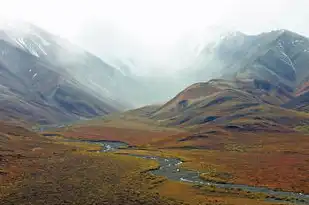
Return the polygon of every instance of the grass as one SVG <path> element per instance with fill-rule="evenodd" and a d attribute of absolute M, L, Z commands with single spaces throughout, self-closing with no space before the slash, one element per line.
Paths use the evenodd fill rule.
<path fill-rule="evenodd" d="M 309 132 L 309 125 L 299 125 L 294 128 L 294 129 L 299 132 L 302 132 L 308 134 Z"/>
<path fill-rule="evenodd" d="M 165 156 L 168 157 L 176 157 L 181 159 L 185 162 L 181 165 L 188 169 L 199 170 L 202 174 L 203 178 L 211 181 L 235 183 L 240 184 L 246 184 L 254 186 L 263 186 L 275 189 L 280 189 L 289 191 L 309 193 L 308 173 L 309 165 L 309 142 L 307 136 L 295 133 L 281 135 L 274 133 L 255 134 L 249 133 L 245 134 L 235 133 L 225 139 L 217 138 L 218 141 L 214 144 L 214 149 L 182 149 L 181 147 L 170 149 L 166 148 L 162 149 L 150 148 L 142 150 L 122 150 L 118 152 L 134 152 L 139 154 Z M 208 145 L 212 148 L 212 142 L 215 139 L 208 139 L 204 142 L 200 140 L 200 143 L 209 143 Z M 221 147 L 216 144 L 217 143 L 222 143 Z"/>
<path fill-rule="evenodd" d="M 235 190 L 223 190 L 212 187 L 197 187 L 184 183 L 170 181 L 163 177 L 154 176 L 147 173 L 147 170 L 155 169 L 158 165 L 155 161 L 140 159 L 128 156 L 109 153 L 100 153 L 94 152 L 101 148 L 96 145 L 91 145 L 84 143 L 61 142 L 63 134 L 56 131 L 57 137 L 47 138 L 38 135 L 22 128 L 10 127 L 1 128 L 7 133 L 0 134 L 0 147 L 1 165 L 0 173 L 1 185 L 0 204 L 116 204 L 163 204 L 224 205 L 231 205 L 246 204 L 250 205 L 265 204 L 272 204 L 261 200 L 263 196 L 252 195 Z M 256 171 L 256 167 L 250 165 L 252 158 L 251 151 L 258 152 L 262 149 L 273 149 L 268 147 L 252 146 L 245 140 L 247 136 L 243 136 L 240 140 L 246 147 L 244 152 L 226 149 L 221 145 L 222 150 L 178 149 L 159 149 L 152 144 L 152 138 L 148 139 L 149 146 L 141 150 L 119 150 L 120 153 L 131 153 L 159 155 L 167 157 L 177 157 L 183 160 L 183 167 L 202 171 L 202 177 L 216 181 L 231 181 L 240 182 L 250 175 L 249 170 Z M 97 134 L 98 138 L 104 129 L 92 130 L 88 130 Z M 231 147 L 238 147 L 235 139 Z M 233 139 L 233 135 L 227 135 L 228 140 Z M 251 174 L 248 180 L 254 179 L 255 175 Z M 270 164 L 266 164 L 261 167 L 266 168 Z M 166 136 L 161 133 L 158 137 Z M 244 173 L 237 170 L 244 169 Z M 298 177 L 293 178 L 297 182 Z M 257 141 L 262 140 L 256 137 Z M 79 128 L 75 130 L 77 134 Z M 269 139 L 268 143 L 273 142 Z M 253 144 L 258 143 L 249 141 Z M 241 164 L 245 163 L 248 167 Z"/>
<path fill-rule="evenodd" d="M 75 127 L 69 131 L 63 132 L 66 136 L 79 138 L 96 139 L 117 140 L 127 142 L 137 146 L 141 150 L 122 150 L 118 152 L 134 152 L 140 154 L 147 154 L 167 156 L 180 158 L 186 162 L 182 166 L 189 169 L 199 170 L 202 173 L 209 173 L 209 167 L 214 167 L 217 173 L 205 174 L 201 175 L 211 181 L 227 182 L 257 186 L 263 186 L 275 189 L 276 188 L 288 191 L 302 192 L 309 193 L 309 186 L 307 170 L 309 169 L 309 141 L 307 136 L 301 133 L 295 132 L 269 132 L 265 131 L 253 132 L 249 132 L 227 131 L 220 127 L 213 125 L 193 126 L 188 129 L 172 129 L 167 128 L 160 131 L 154 122 L 153 126 L 149 120 L 144 124 L 140 118 L 136 121 L 132 120 L 129 125 L 136 124 L 130 128 L 126 125 L 125 121 L 121 121 L 124 126 L 118 125 L 119 119 L 115 118 L 110 121 L 108 126 L 104 123 L 100 126 L 97 120 L 95 127 L 92 124 Z M 193 138 L 194 134 L 203 135 L 202 137 Z M 118 124 L 114 128 L 112 124 Z"/>
<path fill-rule="evenodd" d="M 233 176 L 231 174 L 222 172 L 217 172 L 215 168 L 212 168 L 212 166 L 208 166 L 210 167 L 210 169 L 200 175 L 200 178 L 204 179 L 205 181 L 219 183 L 225 183 L 230 180 Z"/>
<path fill-rule="evenodd" d="M 57 141 L 47 139 L 23 129 L 5 126 L 15 134 L 10 139 L 6 138 L 0 138 L 1 173 L 6 173 L 0 175 L 0 204 L 84 204 L 150 204 L 183 204 L 182 202 L 162 196 L 152 190 L 154 184 L 160 183 L 160 181 L 144 171 L 155 168 L 158 165 L 153 161 L 139 159 L 132 157 L 109 154 L 104 154 L 87 151 L 99 149 L 97 146 L 90 145 L 83 143 L 64 143 Z"/>
<path fill-rule="evenodd" d="M 263 196 L 259 196 L 257 195 L 253 197 L 246 193 L 242 193 L 236 190 L 232 191 L 232 190 L 219 189 L 214 187 L 208 186 L 191 186 L 187 184 L 179 182 L 169 181 L 165 181 L 158 189 L 161 194 L 165 196 L 170 197 L 177 198 L 186 201 L 190 204 L 217 205 L 221 204 L 222 205 L 244 205 L 242 204 L 251 205 L 269 205 L 274 204 L 278 205 L 278 202 L 274 203 L 265 201 Z"/>
<path fill-rule="evenodd" d="M 179 129 L 174 129 L 164 128 L 156 126 L 145 125 L 140 123 L 132 122 L 128 124 L 121 120 L 117 120 L 116 122 L 104 123 L 100 125 L 96 123 L 88 125 L 79 125 L 62 131 L 62 135 L 64 135 L 67 137 L 82 139 L 88 139 L 92 140 L 99 139 L 122 141 L 127 143 L 131 145 L 137 145 L 139 146 L 146 145 L 152 140 L 156 140 L 160 138 L 163 138 L 183 132 L 185 132 Z M 124 126 L 120 127 L 121 124 L 124 124 Z"/>

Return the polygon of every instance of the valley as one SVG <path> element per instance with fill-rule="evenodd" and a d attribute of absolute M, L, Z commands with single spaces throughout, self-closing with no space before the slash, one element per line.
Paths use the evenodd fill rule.
<path fill-rule="evenodd" d="M 180 158 L 184 161 L 183 167 L 208 173 L 203 176 L 216 181 L 231 182 L 241 184 L 249 184 L 253 186 L 264 186 L 298 192 L 308 192 L 308 184 L 306 185 L 307 174 L 306 170 L 308 158 L 308 142 L 307 135 L 295 132 L 264 132 L 266 131 L 252 132 L 227 131 L 213 126 L 203 127 L 204 133 L 199 128 L 197 132 L 191 129 L 168 130 L 160 127 L 155 125 L 150 132 L 149 125 L 144 124 L 145 130 L 141 128 L 143 124 L 139 118 L 139 127 L 135 127 L 131 126 L 131 130 L 124 128 L 114 127 L 112 122 L 99 125 L 80 125 L 69 128 L 63 133 L 66 137 L 91 140 L 108 140 L 125 141 L 134 147 L 137 146 L 141 148 L 140 150 L 120 150 L 120 152 L 150 155 L 165 156 Z M 132 122 L 134 117 L 128 118 Z M 119 124 L 123 124 L 121 120 L 118 120 Z"/>
<path fill-rule="evenodd" d="M 120 59 L 111 63 L 110 59 L 102 59 L 61 38 L 30 24 L 23 24 L 19 28 L 7 26 L 0 30 L 0 204 L 106 204 L 211 205 L 232 205 L 309 204 L 309 112 L 309 92 L 308 88 L 309 70 L 309 41 L 307 37 L 287 30 L 276 30 L 255 35 L 249 35 L 239 32 L 225 33 L 213 42 L 197 45 L 198 53 L 191 53 L 187 70 L 181 69 L 172 76 L 157 77 L 134 75 L 130 70 L 134 61 Z"/>
<path fill-rule="evenodd" d="M 183 182 L 195 184 L 195 186 L 201 186 L 199 187 L 207 186 L 211 187 L 215 189 L 220 189 L 226 190 L 231 192 L 236 191 L 246 192 L 250 194 L 258 194 L 265 195 L 266 200 L 272 200 L 270 199 L 281 201 L 287 200 L 287 202 L 308 203 L 309 201 L 309 195 L 303 194 L 304 193 L 288 192 L 268 189 L 264 187 L 251 186 L 235 184 L 231 184 L 224 181 L 218 181 L 214 178 L 208 178 L 209 173 L 202 173 L 198 171 L 182 169 L 180 166 L 185 162 L 181 160 L 176 158 L 165 157 L 164 155 L 168 156 L 167 152 L 149 152 L 145 151 L 142 155 L 143 151 L 131 149 L 128 150 L 128 144 L 120 142 L 114 141 L 101 141 L 73 140 L 73 142 L 77 142 L 88 143 L 98 145 L 102 147 L 101 152 L 116 152 L 116 154 L 126 155 L 139 158 L 157 161 L 159 163 L 157 168 L 149 171 L 152 174 L 165 177 L 170 180 Z M 47 134 L 47 136 L 51 137 L 51 134 Z M 219 174 L 215 173 L 211 173 L 212 175 Z M 146 153 L 151 155 L 143 155 Z M 178 154 L 177 156 L 182 156 Z"/>
<path fill-rule="evenodd" d="M 114 142 L 106 141 L 105 133 L 95 127 L 87 127 L 86 133 L 82 125 L 75 126 L 68 128 L 65 133 L 61 130 L 47 130 L 43 133 L 44 137 L 37 135 L 22 128 L 10 125 L 2 124 L 2 131 L 7 132 L 7 142 L 2 138 L 1 152 L 3 168 L 1 178 L 2 183 L 1 192 L 1 197 L 3 204 L 17 203 L 22 204 L 32 201 L 36 204 L 48 203 L 52 204 L 77 202 L 86 204 L 91 202 L 113 204 L 123 204 L 125 200 L 132 204 L 182 204 L 245 204 L 288 204 L 292 203 L 301 204 L 306 204 L 308 183 L 301 183 L 306 181 L 307 152 L 308 144 L 299 143 L 296 150 L 291 144 L 291 136 L 281 137 L 268 135 L 263 138 L 258 134 L 245 136 L 255 138 L 261 142 L 268 142 L 271 147 L 263 147 L 251 141 L 256 146 L 250 146 L 248 142 L 242 141 L 242 146 L 237 146 L 235 141 L 232 146 L 219 149 L 214 147 L 199 149 L 186 147 L 174 148 L 160 148 L 154 143 L 136 143 L 127 149 L 127 145 L 116 142 L 122 139 L 112 135 L 112 130 L 108 133 Z M 140 132 L 145 127 L 149 130 L 150 125 L 135 122 L 135 133 Z M 153 126 L 159 139 L 159 132 L 163 140 L 170 137 L 161 135 L 167 130 L 159 131 L 157 126 Z M 118 136 L 120 128 L 117 122 L 118 127 L 114 127 Z M 200 182 L 192 185 L 192 178 Z M 275 144 L 282 141 L 286 147 Z M 102 185 L 110 187 L 98 190 Z M 191 198 L 182 198 L 189 193 Z M 130 185 L 135 187 L 131 194 Z M 205 186 L 198 180 L 206 181 Z M 248 184 L 248 186 L 240 186 L 236 184 Z M 279 146 L 282 150 L 273 150 Z M 171 158 L 180 158 L 182 162 Z M 70 137 L 65 141 L 63 136 Z M 279 175 L 273 176 L 274 171 Z M 169 163 L 176 165 L 169 167 Z M 54 177 L 51 179 L 46 173 Z M 271 191 L 261 187 L 268 187 Z M 305 140 L 299 136 L 299 140 Z M 225 145 L 231 145 L 227 141 Z M 102 195 L 102 199 L 96 195 Z M 248 147 L 243 146 L 246 142 Z M 159 166 L 164 167 L 158 170 Z M 123 132 L 123 136 L 128 132 Z M 92 137 L 87 139 L 87 135 Z M 104 153 L 99 153 L 100 149 Z M 101 129 L 105 130 L 103 125 Z M 140 191 L 135 188 L 139 187 Z"/>

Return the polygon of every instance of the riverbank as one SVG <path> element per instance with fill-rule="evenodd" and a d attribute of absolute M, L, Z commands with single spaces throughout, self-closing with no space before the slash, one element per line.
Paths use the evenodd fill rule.
<path fill-rule="evenodd" d="M 303 194 L 301 193 L 287 192 L 276 190 L 269 189 L 265 187 L 260 187 L 252 186 L 241 184 L 233 184 L 224 182 L 220 182 L 203 177 L 203 173 L 197 171 L 181 168 L 183 161 L 180 159 L 170 157 L 172 155 L 168 156 L 163 152 L 149 152 L 145 150 L 125 149 L 128 145 L 124 143 L 112 141 L 91 141 L 83 140 L 79 142 L 93 144 L 102 146 L 101 152 L 114 152 L 118 154 L 132 156 L 130 157 L 141 158 L 153 161 L 153 160 L 158 162 L 158 166 L 147 169 L 149 172 L 155 175 L 161 176 L 173 181 L 178 181 L 186 183 L 193 184 L 195 188 L 201 191 L 208 192 L 229 193 L 231 196 L 236 194 L 241 195 L 245 198 L 252 198 L 257 200 L 274 201 L 290 203 L 303 204 L 309 204 L 309 195 Z M 75 142 L 79 140 L 74 140 Z"/>
<path fill-rule="evenodd" d="M 0 122 L 0 205 L 12 205 L 10 204 L 26 205 L 30 204 L 37 205 L 52 205 L 65 204 L 88 205 L 98 204 L 107 205 L 111 204 L 116 205 L 137 205 L 141 204 L 150 205 L 156 204 L 161 205 L 180 205 L 185 204 L 180 200 L 170 199 L 151 190 L 152 185 L 156 183 L 158 179 L 144 172 L 150 168 L 155 168 L 158 164 L 153 161 L 118 155 L 108 153 L 104 154 L 96 152 L 101 150 L 101 146 L 79 142 L 65 142 L 58 139 L 47 138 L 19 127 L 10 126 L 1 126 Z"/>
<path fill-rule="evenodd" d="M 71 138 L 79 139 L 98 140 L 114 140 L 127 142 L 148 152 L 156 152 L 182 159 L 186 162 L 182 165 L 188 169 L 197 170 L 204 173 L 203 177 L 215 181 L 239 184 L 246 184 L 252 186 L 267 187 L 273 189 L 301 193 L 309 193 L 309 183 L 308 179 L 309 161 L 309 140 L 308 136 L 301 133 L 285 133 L 285 134 L 273 132 L 248 132 L 228 131 L 224 130 L 219 127 L 207 126 L 201 128 L 183 129 L 178 128 L 177 131 L 169 129 L 162 128 L 156 124 L 152 127 L 149 121 L 145 126 L 141 120 L 129 123 L 132 127 L 129 128 L 125 120 L 105 123 L 97 121 L 95 125 L 80 125 L 72 127 L 62 131 L 63 134 Z M 118 124 L 114 128 L 113 124 Z"/>

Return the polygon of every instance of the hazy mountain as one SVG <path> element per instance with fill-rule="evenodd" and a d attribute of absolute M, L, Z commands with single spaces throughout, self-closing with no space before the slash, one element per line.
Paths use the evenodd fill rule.
<path fill-rule="evenodd" d="M 235 32 L 221 37 L 221 40 L 208 44 L 203 50 L 191 68 L 195 70 L 194 76 L 195 80 L 207 80 L 209 77 L 209 71 L 215 70 L 215 77 L 231 79 L 235 78 L 240 79 L 256 79 L 267 80 L 278 85 L 286 86 L 293 90 L 303 82 L 309 75 L 309 42 L 308 38 L 286 30 L 278 30 L 253 36 L 249 36 L 239 32 Z"/>
<path fill-rule="evenodd" d="M 177 126 L 189 128 L 193 126 L 197 128 L 196 126 L 213 125 L 219 126 L 225 129 L 234 129 L 246 131 L 255 131 L 259 130 L 268 131 L 285 131 L 289 132 L 293 126 L 309 120 L 309 114 L 298 112 L 280 107 L 283 105 L 294 100 L 293 94 L 283 88 L 277 86 L 266 81 L 258 80 L 212 80 L 205 83 L 197 83 L 190 86 L 179 93 L 174 98 L 163 105 L 143 108 L 132 111 L 129 113 L 157 120 L 161 125 L 170 126 Z"/>
<path fill-rule="evenodd" d="M 158 103 L 163 104 L 189 85 L 196 82 L 206 81 L 212 78 L 222 78 L 233 82 L 239 81 L 261 82 L 265 86 L 269 85 L 271 89 L 276 91 L 264 95 L 273 97 L 262 97 L 257 101 L 273 105 L 287 104 L 290 99 L 306 93 L 309 76 L 309 41 L 306 37 L 284 30 L 275 31 L 252 36 L 237 32 L 232 32 L 219 28 L 209 29 L 197 34 L 185 36 L 175 44 L 174 52 L 166 57 L 166 61 L 152 65 L 149 56 L 142 61 L 133 55 L 116 55 L 112 52 L 101 59 L 66 40 L 49 33 L 31 24 L 17 22 L 9 23 L 2 23 L 0 33 L 1 96 L 2 112 L 8 118 L 21 117 L 35 121 L 48 122 L 86 118 L 109 113 L 114 111 L 127 109 L 149 104 Z M 140 74 L 135 71 L 146 67 L 151 66 L 153 74 Z M 166 70 L 173 69 L 165 74 L 160 66 L 166 66 Z M 250 95 L 259 93 L 250 88 Z M 174 70 L 175 67 L 183 68 L 179 71 Z M 147 51 L 140 56 L 148 56 Z M 243 89 L 243 86 L 232 89 Z M 140 47 L 137 51 L 144 51 Z"/>
<path fill-rule="evenodd" d="M 141 66 L 133 60 L 128 58 L 113 58 L 106 57 L 106 62 L 101 59 L 66 40 L 45 31 L 31 24 L 20 22 L 2 22 L 0 28 L 0 41 L 1 89 L 1 105 L 2 118 L 9 119 L 21 118 L 42 123 L 51 123 L 91 117 L 117 111 L 154 103 L 163 103 L 177 93 L 182 87 L 179 80 L 172 77 L 144 76 L 135 75 L 132 71 L 137 66 Z"/>
<path fill-rule="evenodd" d="M 126 77 L 117 70 L 93 55 L 71 44 L 67 41 L 46 32 L 30 24 L 18 23 L 1 25 L 0 34 L 0 91 L 1 117 L 6 119 L 19 118 L 43 123 L 47 123 L 86 118 L 107 114 L 114 111 L 121 110 L 128 106 L 124 100 L 118 103 L 114 94 L 118 87 L 114 83 Z"/>
<path fill-rule="evenodd" d="M 193 81 L 205 81 L 212 76 L 218 76 L 221 80 L 212 80 L 191 85 L 178 94 L 171 100 L 147 114 L 151 118 L 159 120 L 162 124 L 186 126 L 209 124 L 215 124 L 229 127 L 231 125 L 241 129 L 251 130 L 260 129 L 272 129 L 283 130 L 291 125 L 305 121 L 309 119 L 307 114 L 293 111 L 283 108 L 295 109 L 299 111 L 308 111 L 309 98 L 308 92 L 309 66 L 309 42 L 308 38 L 286 30 L 280 30 L 253 36 L 249 36 L 239 32 L 227 33 L 204 47 L 190 68 L 181 71 Z"/>

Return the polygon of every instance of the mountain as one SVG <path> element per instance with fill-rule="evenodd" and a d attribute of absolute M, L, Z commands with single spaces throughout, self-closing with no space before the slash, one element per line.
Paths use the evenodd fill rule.
<path fill-rule="evenodd" d="M 14 25 L 4 25 L 2 39 L 27 52 L 35 56 L 56 66 L 60 66 L 70 75 L 84 85 L 96 92 L 99 97 L 124 100 L 122 95 L 125 94 L 124 87 L 121 83 L 129 80 L 124 72 L 110 65 L 94 55 L 73 44 L 66 40 L 49 33 L 31 24 L 14 22 Z"/>
<path fill-rule="evenodd" d="M 207 44 L 197 58 L 195 62 L 191 67 L 196 71 L 192 73 L 196 80 L 200 81 L 209 80 L 209 71 L 213 71 L 213 76 L 228 79 L 258 79 L 265 80 L 275 83 L 279 86 L 284 86 L 294 92 L 302 82 L 308 78 L 309 74 L 309 39 L 305 37 L 287 30 L 278 30 L 257 35 L 248 35 L 238 32 L 233 32 L 227 35 L 223 35 L 220 39 L 211 43 Z"/>
<path fill-rule="evenodd" d="M 295 125 L 308 120 L 308 114 L 301 112 L 296 112 L 290 109 L 301 111 L 308 111 L 309 103 L 308 81 L 309 77 L 309 39 L 305 37 L 286 30 L 279 30 L 254 36 L 250 36 L 239 32 L 233 32 L 223 35 L 217 40 L 207 44 L 198 56 L 191 69 L 182 71 L 194 81 L 201 82 L 189 86 L 161 107 L 147 114 L 150 118 L 155 119 L 168 126 L 192 126 L 210 124 L 228 127 L 232 125 L 245 130 L 288 130 Z M 208 79 L 212 70 L 214 70 L 212 76 L 217 76 L 221 79 L 202 82 Z"/>
<path fill-rule="evenodd" d="M 309 41 L 306 37 L 284 30 L 274 31 L 257 35 L 248 35 L 238 32 L 222 32 L 219 28 L 206 42 L 206 37 L 192 42 L 186 41 L 179 45 L 178 55 L 183 57 L 178 63 L 188 68 L 167 76 L 161 75 L 148 76 L 138 75 L 131 71 L 142 65 L 133 58 L 111 58 L 101 59 L 64 39 L 49 33 L 31 24 L 14 22 L 1 25 L 0 36 L 0 60 L 1 112 L 4 119 L 20 118 L 45 124 L 50 123 L 80 119 L 84 119 L 113 112 L 155 103 L 165 104 L 153 117 L 160 119 L 164 119 L 163 115 L 173 116 L 173 112 L 188 103 L 193 106 L 207 99 L 216 102 L 218 98 L 230 98 L 238 102 L 280 107 L 298 109 L 297 100 L 308 91 L 309 69 Z M 178 105 L 179 101 L 178 97 L 172 99 L 178 91 L 195 82 L 203 82 L 215 77 L 222 79 L 194 85 L 184 90 L 198 94 L 191 100 L 185 99 Z M 163 103 L 171 99 L 167 104 Z"/>
<path fill-rule="evenodd" d="M 103 56 L 101 59 L 77 46 L 34 25 L 23 22 L 5 21 L 0 23 L 1 57 L 1 84 L 2 105 L 1 110 L 5 119 L 19 118 L 42 123 L 47 123 L 87 118 L 112 112 L 154 103 L 162 103 L 171 98 L 181 89 L 188 85 L 178 76 L 140 76 L 131 72 L 142 65 L 129 58 L 111 58 Z M 70 97 L 70 102 L 65 101 Z M 63 100 L 64 96 L 68 96 Z"/>
<path fill-rule="evenodd" d="M 212 80 L 205 83 L 198 83 L 190 86 L 181 92 L 173 99 L 151 113 L 150 118 L 160 121 L 162 124 L 170 126 L 186 126 L 206 125 L 206 124 L 223 126 L 229 128 L 233 125 L 237 125 L 239 129 L 250 131 L 251 130 L 289 130 L 289 126 L 304 120 L 308 120 L 309 115 L 281 108 L 280 105 L 288 102 L 293 99 L 293 95 L 288 91 L 262 80 L 240 80 L 236 81 L 220 80 Z"/>
<path fill-rule="evenodd" d="M 121 91 L 117 82 L 127 78 L 120 71 L 105 63 L 97 57 L 68 42 L 41 29 L 33 25 L 24 23 L 20 24 L 19 23 L 1 25 L 0 34 L 0 105 L 1 119 L 19 119 L 46 124 L 47 123 L 59 123 L 59 121 L 64 121 L 89 118 L 99 115 L 103 115 L 123 109 L 130 106 L 125 100 L 120 101 L 121 95 Z"/>
<path fill-rule="evenodd" d="M 300 84 L 295 92 L 295 94 L 294 98 L 290 101 L 282 105 L 282 107 L 296 110 L 305 112 L 309 112 L 309 83 L 306 79 L 304 82 Z"/>

